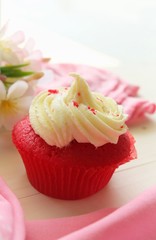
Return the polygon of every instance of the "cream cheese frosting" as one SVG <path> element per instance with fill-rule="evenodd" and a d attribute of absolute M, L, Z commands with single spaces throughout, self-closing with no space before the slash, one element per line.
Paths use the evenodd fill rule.
<path fill-rule="evenodd" d="M 38 134 L 48 144 L 52 146 L 63 147 L 68 145 L 74 139 L 80 143 L 90 143 L 97 147 L 101 146 L 107 143 L 112 143 L 116 144 L 120 135 L 124 134 L 127 130 L 127 127 L 125 123 L 127 115 L 123 113 L 123 108 L 112 99 L 108 97 L 105 97 L 101 94 L 91 91 L 85 80 L 77 74 L 71 74 L 74 78 L 72 85 L 68 88 L 61 88 L 57 90 L 45 90 L 35 97 L 30 107 L 29 113 L 30 123 L 36 134 Z"/>

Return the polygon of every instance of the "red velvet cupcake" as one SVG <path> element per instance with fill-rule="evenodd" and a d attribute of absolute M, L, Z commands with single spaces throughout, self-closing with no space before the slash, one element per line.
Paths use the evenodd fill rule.
<path fill-rule="evenodd" d="M 134 139 L 128 131 L 125 123 L 126 117 L 122 111 L 122 107 L 116 104 L 114 100 L 104 97 L 100 94 L 91 92 L 85 81 L 77 75 L 72 75 L 76 78 L 71 87 L 67 89 L 52 90 L 44 91 L 35 97 L 30 108 L 29 116 L 16 124 L 12 135 L 14 143 L 22 157 L 30 183 L 40 192 L 53 197 L 63 199 L 78 199 L 86 197 L 95 193 L 101 189 L 107 184 L 115 170 L 118 166 L 136 158 L 136 151 L 134 145 Z"/>

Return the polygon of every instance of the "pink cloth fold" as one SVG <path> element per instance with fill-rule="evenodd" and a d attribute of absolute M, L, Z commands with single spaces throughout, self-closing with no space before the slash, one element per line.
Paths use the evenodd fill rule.
<path fill-rule="evenodd" d="M 148 190 L 138 197 L 124 206 L 117 209 L 103 209 L 99 211 L 84 215 L 59 219 L 55 219 L 40 221 L 27 222 L 27 240 L 40 240 L 44 239 L 49 240 L 54 240 L 58 239 L 63 240 L 101 240 L 105 239 L 112 240 L 155 240 L 156 238 L 156 186 L 155 188 Z"/>
<path fill-rule="evenodd" d="M 138 96 L 139 86 L 130 84 L 118 77 L 109 72 L 104 69 L 100 69 L 93 67 L 85 65 L 75 64 L 53 64 L 49 66 L 49 72 L 43 79 L 39 81 L 39 86 L 38 84 L 39 89 L 52 88 L 57 88 L 61 86 L 69 86 L 71 82 L 71 78 L 68 74 L 72 72 L 76 72 L 86 79 L 92 90 L 100 92 L 104 95 L 114 98 L 118 104 L 124 105 L 124 110 L 128 115 L 127 123 L 134 123 L 144 116 L 144 115 L 149 114 L 155 113 L 156 109 L 156 104 L 142 98 Z"/>
<path fill-rule="evenodd" d="M 24 240 L 25 238 L 25 227 L 23 213 L 22 209 L 18 201 L 18 200 L 5 183 L 0 177 L 0 239 L 3 240 Z"/>
<path fill-rule="evenodd" d="M 27 239 L 25 240 L 39 240 L 43 239 L 50 240 L 58 239 L 69 234 L 88 226 L 93 223 L 106 216 L 113 211 L 115 210 L 113 209 L 103 209 L 103 210 L 84 215 L 73 217 L 51 219 L 47 220 L 31 221 L 27 221 L 26 223 L 27 235 Z M 40 229 L 40 231 L 37 230 Z"/>
<path fill-rule="evenodd" d="M 79 240 L 77 239 L 86 240 L 92 240 L 96 239 L 101 240 L 105 239 L 114 240 L 156 240 L 156 188 L 155 188 L 143 194 L 134 200 L 103 218 L 75 232 L 61 238 L 61 240 L 74 240 L 72 239 Z"/>
<path fill-rule="evenodd" d="M 2 180 L 0 178 L 0 239 L 5 240 L 44 240 L 42 239 L 50 240 L 54 240 L 58 239 L 63 240 L 101 240 L 105 239 L 114 240 L 156 240 L 156 187 L 146 191 L 136 198 L 125 205 L 117 209 L 104 209 L 84 215 L 46 220 L 30 221 L 24 222 L 23 215 L 20 205 L 15 196 Z"/>

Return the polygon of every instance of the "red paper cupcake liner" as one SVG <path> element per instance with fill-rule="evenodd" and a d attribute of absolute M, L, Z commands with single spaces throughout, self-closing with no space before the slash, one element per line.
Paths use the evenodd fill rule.
<path fill-rule="evenodd" d="M 74 167 L 60 166 L 52 166 L 46 162 L 46 159 L 38 160 L 40 159 L 33 159 L 33 156 L 24 154 L 24 156 L 22 156 L 26 170 L 28 178 L 33 187 L 35 188 L 40 192 L 46 195 L 56 198 L 70 200 L 79 199 L 84 198 L 93 194 L 97 192 L 103 188 L 109 181 L 111 177 L 115 170 L 115 168 L 111 167 L 105 167 L 91 168 L 75 166 Z"/>

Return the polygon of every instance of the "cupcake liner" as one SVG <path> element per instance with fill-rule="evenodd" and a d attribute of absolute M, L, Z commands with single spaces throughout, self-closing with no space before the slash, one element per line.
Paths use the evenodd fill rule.
<path fill-rule="evenodd" d="M 91 195 L 95 193 L 104 187 L 109 181 L 111 177 L 115 170 L 115 168 L 111 167 L 105 167 L 91 168 L 75 166 L 74 167 L 62 166 L 57 165 L 52 167 L 52 164 L 46 162 L 46 159 L 37 159 L 32 156 L 24 154 L 24 156 L 22 156 L 23 160 L 26 170 L 28 178 L 33 187 L 37 189 L 40 192 L 46 195 L 56 198 L 70 200 L 79 199 L 84 198 Z"/>

